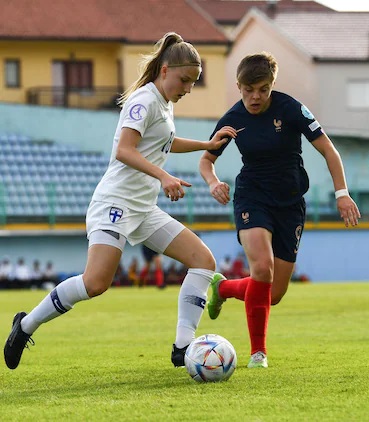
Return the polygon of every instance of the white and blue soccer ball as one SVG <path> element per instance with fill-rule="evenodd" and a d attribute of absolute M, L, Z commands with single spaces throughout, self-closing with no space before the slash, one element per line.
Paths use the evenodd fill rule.
<path fill-rule="evenodd" d="M 199 337 L 192 341 L 186 351 L 185 356 L 185 366 L 190 376 L 197 382 L 216 382 L 228 380 L 234 372 L 237 364 L 237 357 L 236 352 L 233 346 L 228 340 L 221 336 L 216 334 L 207 334 Z"/>

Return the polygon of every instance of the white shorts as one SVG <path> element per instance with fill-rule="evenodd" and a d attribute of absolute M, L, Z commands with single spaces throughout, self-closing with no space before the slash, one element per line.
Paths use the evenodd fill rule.
<path fill-rule="evenodd" d="M 86 216 L 87 237 L 89 240 L 89 246 L 98 243 L 108 244 L 116 247 L 123 251 L 125 240 L 123 243 L 120 238 L 116 239 L 113 235 L 105 232 L 101 235 L 100 231 L 108 231 L 116 233 L 123 237 L 133 246 L 140 243 L 144 243 L 149 247 L 157 252 L 162 253 L 179 233 L 185 229 L 185 226 L 166 213 L 156 206 L 152 211 L 143 213 L 131 210 L 120 205 L 97 201 L 91 201 Z M 99 233 L 92 234 L 98 231 Z"/>

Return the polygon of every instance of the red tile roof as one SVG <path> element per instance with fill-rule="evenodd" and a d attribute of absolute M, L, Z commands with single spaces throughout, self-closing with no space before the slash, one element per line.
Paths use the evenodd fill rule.
<path fill-rule="evenodd" d="M 272 22 L 285 34 L 294 42 L 316 59 L 325 60 L 369 60 L 369 12 L 338 12 L 334 13 L 290 13 L 278 14 Z"/>
<path fill-rule="evenodd" d="M 206 43 L 227 44 L 228 40 L 222 32 L 203 11 L 199 12 L 197 5 L 190 0 L 9 0 L 0 0 L 0 39 L 40 39 L 123 40 L 129 43 L 152 43 L 162 37 L 166 32 L 173 31 L 177 32 L 187 41 L 197 43 Z"/>
<path fill-rule="evenodd" d="M 273 9 L 272 2 L 266 0 L 262 1 L 250 0 L 252 1 L 244 0 L 195 0 L 197 4 L 201 7 L 220 24 L 237 24 L 252 7 L 256 8 L 269 15 L 271 14 Z M 334 12 L 333 10 L 317 2 L 308 0 L 301 1 L 287 0 L 279 0 L 275 5 L 274 9 L 275 13 L 279 13 L 299 11 L 303 11 L 326 12 L 330 11 Z"/>

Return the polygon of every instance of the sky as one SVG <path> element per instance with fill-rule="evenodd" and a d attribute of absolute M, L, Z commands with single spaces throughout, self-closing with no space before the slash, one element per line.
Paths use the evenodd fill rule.
<path fill-rule="evenodd" d="M 367 0 L 314 0 L 333 9 L 340 11 L 369 11 L 369 1 Z"/>

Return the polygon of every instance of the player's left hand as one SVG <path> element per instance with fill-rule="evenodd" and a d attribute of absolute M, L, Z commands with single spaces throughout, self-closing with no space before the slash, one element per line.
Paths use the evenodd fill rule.
<path fill-rule="evenodd" d="M 343 218 L 346 227 L 350 226 L 356 226 L 361 215 L 359 210 L 356 204 L 350 196 L 343 196 L 337 199 L 337 208 L 340 213 L 341 218 Z"/>
<path fill-rule="evenodd" d="M 225 126 L 218 130 L 213 137 L 207 144 L 207 150 L 216 150 L 218 149 L 224 144 L 231 139 L 237 137 L 237 132 L 233 127 L 229 126 Z"/>

